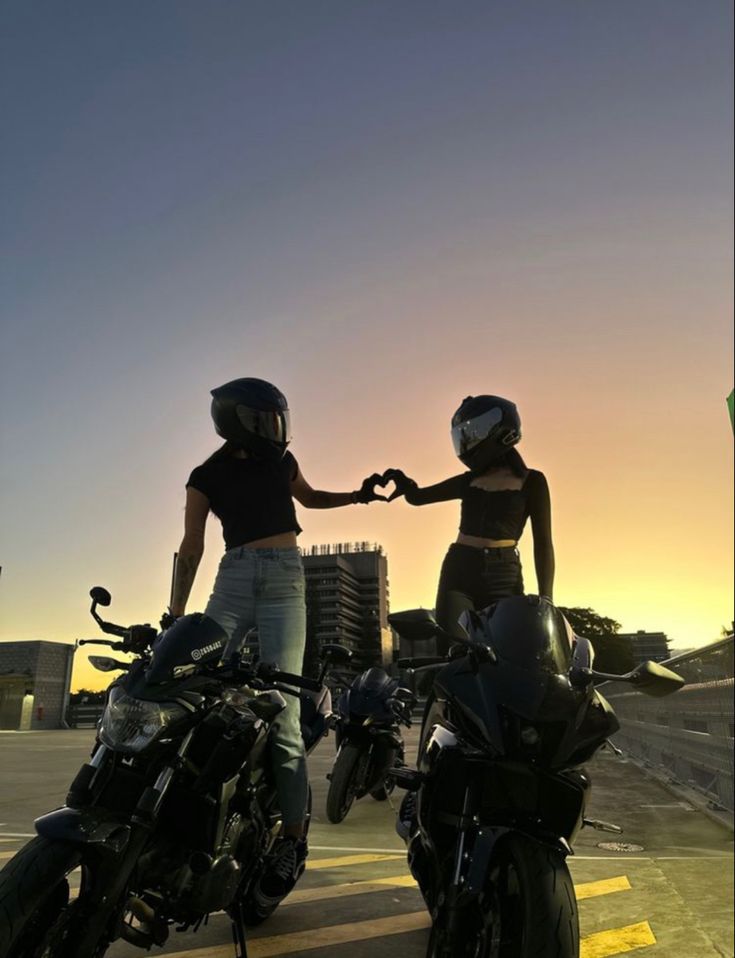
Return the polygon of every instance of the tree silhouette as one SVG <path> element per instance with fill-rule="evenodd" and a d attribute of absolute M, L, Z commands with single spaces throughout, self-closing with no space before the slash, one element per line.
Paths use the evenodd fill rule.
<path fill-rule="evenodd" d="M 575 634 L 589 639 L 595 652 L 594 669 L 615 674 L 622 674 L 632 670 L 636 665 L 630 641 L 617 636 L 622 624 L 611 618 L 600 615 L 590 608 L 571 607 L 573 608 L 558 607 L 568 620 Z"/>

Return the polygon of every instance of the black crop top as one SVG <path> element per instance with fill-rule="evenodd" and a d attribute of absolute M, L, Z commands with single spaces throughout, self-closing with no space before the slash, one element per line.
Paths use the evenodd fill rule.
<path fill-rule="evenodd" d="M 302 531 L 297 521 L 290 485 L 298 472 L 298 464 L 292 453 L 288 452 L 276 463 L 258 459 L 229 457 L 202 464 L 193 470 L 186 484 L 202 492 L 209 500 L 211 510 L 221 520 L 226 550 L 277 534 L 293 531 L 298 534 Z"/>
<path fill-rule="evenodd" d="M 530 469 L 520 489 L 506 489 L 489 491 L 472 485 L 474 477 L 471 472 L 466 472 L 425 488 L 413 487 L 405 493 L 406 501 L 413 505 L 420 505 L 456 499 L 461 499 L 461 511 L 460 532 L 467 535 L 496 540 L 519 540 L 529 515 L 533 520 L 535 535 L 550 529 L 550 500 L 548 486 L 544 473 Z"/>

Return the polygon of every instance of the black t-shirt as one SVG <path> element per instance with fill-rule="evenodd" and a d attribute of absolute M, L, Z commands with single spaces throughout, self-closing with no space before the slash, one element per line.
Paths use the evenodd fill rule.
<path fill-rule="evenodd" d="M 550 505 L 548 485 L 544 474 L 536 470 L 529 470 L 520 489 L 486 490 L 471 484 L 475 478 L 471 472 L 465 472 L 429 487 L 410 489 L 405 497 L 410 504 L 419 505 L 455 499 L 461 499 L 461 512 L 460 531 L 468 535 L 497 540 L 512 539 L 516 541 L 520 538 L 527 519 L 531 515 L 540 529 L 550 526 Z"/>
<path fill-rule="evenodd" d="M 208 498 L 212 512 L 221 520 L 226 550 L 274 535 L 292 531 L 298 534 L 302 531 L 297 521 L 290 485 L 298 472 L 298 462 L 288 451 L 280 461 L 274 462 L 252 458 L 227 457 L 200 465 L 193 470 L 186 484 L 200 491 Z"/>

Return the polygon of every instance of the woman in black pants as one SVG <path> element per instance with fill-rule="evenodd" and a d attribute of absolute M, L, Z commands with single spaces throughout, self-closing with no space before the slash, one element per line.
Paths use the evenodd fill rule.
<path fill-rule="evenodd" d="M 515 404 L 499 397 L 483 395 L 466 398 L 452 418 L 451 431 L 455 452 L 468 470 L 434 485 L 422 488 L 400 470 L 392 469 L 383 474 L 385 480 L 392 479 L 396 484 L 395 496 L 404 495 L 407 502 L 416 506 L 456 499 L 461 500 L 461 520 L 457 540 L 451 544 L 443 562 L 436 601 L 436 617 L 439 624 L 452 635 L 462 636 L 457 619 L 467 608 L 482 609 L 504 597 L 524 593 L 523 578 L 517 545 L 527 520 L 531 520 L 534 544 L 534 555 L 539 594 L 552 599 L 554 564 L 548 483 L 542 472 L 528 468 L 515 447 L 521 436 L 520 420 Z M 437 654 L 447 654 L 446 643 L 439 639 Z"/>

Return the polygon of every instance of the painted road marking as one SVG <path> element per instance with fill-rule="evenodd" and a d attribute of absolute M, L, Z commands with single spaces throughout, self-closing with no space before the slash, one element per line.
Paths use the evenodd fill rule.
<path fill-rule="evenodd" d="M 7 839 L 11 839 L 32 838 L 36 837 L 37 833 L 8 833 L 2 832 L 0 834 L 0 838 L 4 840 Z"/>
<path fill-rule="evenodd" d="M 626 876 L 618 876 L 613 878 L 577 884 L 574 887 L 577 900 L 580 901 L 595 897 L 631 889 L 631 884 Z"/>
<path fill-rule="evenodd" d="M 399 876 L 354 882 L 336 885 L 323 885 L 308 889 L 293 891 L 279 907 L 291 905 L 378 892 L 384 892 L 392 888 L 411 887 L 418 888 L 414 879 L 411 875 Z"/>
<path fill-rule="evenodd" d="M 0 852 L 0 861 L 4 861 L 9 859 L 13 857 L 17 853 L 17 849 L 13 851 L 5 852 Z"/>
<path fill-rule="evenodd" d="M 412 875 L 403 875 L 332 885 L 322 885 L 312 888 L 292 892 L 280 907 L 310 902 L 386 891 L 392 887 L 396 888 L 417 887 Z M 631 890 L 631 885 L 626 875 L 575 885 L 576 898 L 580 901 L 622 891 Z"/>
<path fill-rule="evenodd" d="M 342 857 L 317 859 L 307 861 L 307 871 L 339 867 L 346 867 L 352 865 L 366 864 L 385 861 L 395 861 L 403 859 L 405 856 L 398 854 L 362 854 L 364 855 L 340 856 Z"/>
<path fill-rule="evenodd" d="M 307 951 L 354 942 L 431 928 L 430 916 L 424 911 L 409 914 L 373 919 L 268 937 L 248 940 L 248 958 L 271 958 L 293 952 Z M 166 954 L 165 958 L 232 958 L 232 944 L 223 945 Z"/>
<path fill-rule="evenodd" d="M 294 890 L 279 907 L 281 908 L 289 906 L 329 900 L 337 898 L 384 892 L 393 888 L 418 888 L 415 879 L 410 875 L 399 875 L 331 885 L 319 885 L 312 888 Z M 574 885 L 576 896 L 579 901 L 627 890 L 632 888 L 627 876 L 619 876 L 608 879 Z M 79 887 L 80 873 L 76 871 L 69 876 L 70 889 L 74 890 Z"/>
<path fill-rule="evenodd" d="M 580 958 L 610 958 L 610 956 L 618 955 L 656 944 L 656 939 L 648 922 L 644 922 L 619 928 L 599 932 L 582 939 L 580 951 Z"/>
<path fill-rule="evenodd" d="M 427 912 L 416 912 L 410 914 L 362 921 L 250 940 L 247 945 L 250 958 L 273 958 L 295 952 L 311 951 L 349 943 L 421 930 L 428 930 L 431 924 Z M 580 958 L 609 958 L 656 944 L 656 939 L 647 921 L 637 924 L 596 933 L 581 939 Z M 195 949 L 166 954 L 166 958 L 231 958 L 232 944 Z"/>
<path fill-rule="evenodd" d="M 405 856 L 398 854 L 365 854 L 361 855 L 344 856 L 333 858 L 327 858 L 310 860 L 307 864 L 308 871 L 323 869 L 342 867 L 388 861 L 397 861 L 402 860 Z M 16 852 L 0 852 L 0 860 L 4 860 L 12 857 Z"/>
<path fill-rule="evenodd" d="M 310 843 L 309 848 L 313 851 L 334 851 L 350 853 L 376 853 L 406 856 L 406 848 L 387 848 L 340 846 L 330 846 L 314 845 Z"/>

